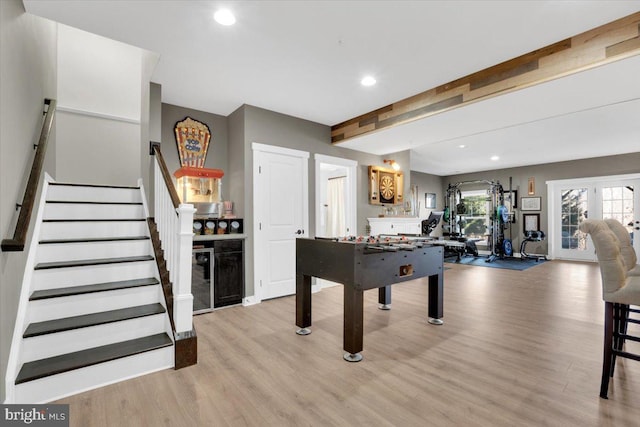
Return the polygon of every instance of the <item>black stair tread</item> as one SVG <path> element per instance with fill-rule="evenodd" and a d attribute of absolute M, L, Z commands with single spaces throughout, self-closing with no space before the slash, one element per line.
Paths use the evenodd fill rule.
<path fill-rule="evenodd" d="M 105 188 L 128 189 L 139 189 L 139 186 L 120 186 L 108 185 L 92 184 L 70 183 L 52 182 L 48 185 L 63 186 L 82 187 L 101 188 Z"/>
<path fill-rule="evenodd" d="M 40 322 L 30 323 L 22 337 L 26 338 L 59 332 L 121 321 L 164 313 L 165 311 L 164 307 L 158 303 L 131 307 L 83 315 L 69 317 Z"/>
<path fill-rule="evenodd" d="M 46 200 L 46 203 L 57 204 L 78 204 L 101 205 L 142 205 L 142 202 L 128 202 L 106 201 L 77 201 L 55 200 Z"/>
<path fill-rule="evenodd" d="M 42 222 L 101 222 L 112 222 L 139 221 L 146 221 L 146 218 L 123 218 L 103 219 L 87 218 L 82 219 L 43 219 Z"/>
<path fill-rule="evenodd" d="M 148 236 L 125 236 L 121 237 L 112 237 L 90 238 L 59 239 L 40 240 L 38 244 L 41 244 L 80 243 L 105 242 L 114 241 L 144 240 L 148 240 L 151 238 Z"/>
<path fill-rule="evenodd" d="M 88 349 L 25 363 L 22 367 L 16 379 L 15 384 L 19 384 L 57 374 L 94 365 L 101 363 L 158 349 L 173 345 L 170 337 L 165 333 L 161 333 L 140 338 Z"/>
<path fill-rule="evenodd" d="M 149 261 L 154 259 L 153 256 L 147 255 L 142 256 L 122 257 L 113 258 L 91 259 L 66 261 L 52 262 L 40 263 L 35 266 L 35 270 L 36 270 L 71 267 L 98 265 L 120 263 L 144 261 Z"/>
<path fill-rule="evenodd" d="M 87 285 L 75 286 L 34 291 L 28 300 L 37 300 L 69 296 L 82 294 L 99 292 L 123 289 L 143 286 L 160 284 L 157 278 L 146 278 L 142 279 L 119 281 L 102 283 Z"/>

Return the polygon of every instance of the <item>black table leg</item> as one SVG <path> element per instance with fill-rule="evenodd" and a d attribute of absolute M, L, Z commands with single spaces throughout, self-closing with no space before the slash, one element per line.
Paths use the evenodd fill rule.
<path fill-rule="evenodd" d="M 351 362 L 357 362 L 363 359 L 361 353 L 363 346 L 363 291 L 356 289 L 352 286 L 344 285 L 344 302 L 343 347 L 346 352 L 344 359 Z"/>
<path fill-rule="evenodd" d="M 301 328 L 295 332 L 300 335 L 307 335 L 311 333 L 310 329 L 312 316 L 311 315 L 311 276 L 298 274 L 296 276 L 296 325 Z"/>
<path fill-rule="evenodd" d="M 389 285 L 382 287 L 378 288 L 379 294 L 379 305 L 380 303 L 379 309 L 384 310 L 389 310 L 392 308 L 390 307 L 391 301 L 391 285 Z"/>
<path fill-rule="evenodd" d="M 428 289 L 428 322 L 435 325 L 442 325 L 443 323 L 442 316 L 443 318 L 443 274 L 439 274 L 435 275 L 429 276 Z"/>

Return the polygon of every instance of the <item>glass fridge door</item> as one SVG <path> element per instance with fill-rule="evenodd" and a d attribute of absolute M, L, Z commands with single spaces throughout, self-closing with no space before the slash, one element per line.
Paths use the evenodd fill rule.
<path fill-rule="evenodd" d="M 193 249 L 192 258 L 192 283 L 193 305 L 193 312 L 196 314 L 211 311 L 213 308 L 213 294 L 214 272 L 213 266 L 214 258 L 214 253 L 213 248 L 200 248 L 198 249 Z"/>

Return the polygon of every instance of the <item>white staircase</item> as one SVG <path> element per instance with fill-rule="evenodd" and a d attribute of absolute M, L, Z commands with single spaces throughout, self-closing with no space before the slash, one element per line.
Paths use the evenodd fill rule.
<path fill-rule="evenodd" d="M 22 335 L 19 341 L 14 337 L 14 368 L 16 372 L 12 403 L 35 403 L 46 402 L 118 381 L 174 366 L 174 352 L 171 328 L 146 219 L 148 215 L 141 188 L 52 183 L 45 185 L 45 200 L 39 222 L 35 228 L 32 261 L 25 284 L 29 289 L 21 303 L 23 316 L 16 319 Z"/>

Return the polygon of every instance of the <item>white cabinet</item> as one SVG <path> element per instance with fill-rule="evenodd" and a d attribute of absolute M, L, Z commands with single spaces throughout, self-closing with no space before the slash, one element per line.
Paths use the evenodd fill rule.
<path fill-rule="evenodd" d="M 408 234 L 421 235 L 421 219 L 416 217 L 383 217 L 381 218 L 367 218 L 370 226 L 370 235 L 389 234 Z"/>

